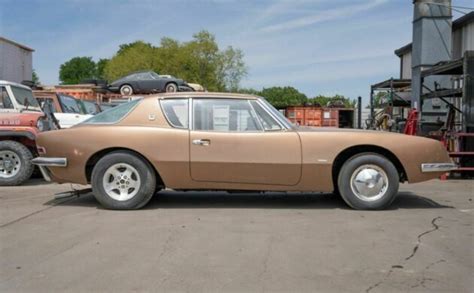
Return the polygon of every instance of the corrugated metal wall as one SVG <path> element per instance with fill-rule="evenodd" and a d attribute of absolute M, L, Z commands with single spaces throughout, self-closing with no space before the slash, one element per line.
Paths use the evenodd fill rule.
<path fill-rule="evenodd" d="M 0 79 L 19 83 L 25 80 L 32 80 L 32 52 L 28 51 L 8 42 L 4 41 L 0 39 Z"/>
<path fill-rule="evenodd" d="M 401 78 L 404 79 L 411 79 L 412 72 L 412 68 L 411 63 L 412 55 L 411 51 L 403 55 L 402 54 L 401 60 L 402 64 L 401 73 Z"/>
<path fill-rule="evenodd" d="M 462 57 L 464 52 L 468 50 L 474 50 L 474 21 L 454 31 L 453 32 L 453 59 L 458 59 Z"/>

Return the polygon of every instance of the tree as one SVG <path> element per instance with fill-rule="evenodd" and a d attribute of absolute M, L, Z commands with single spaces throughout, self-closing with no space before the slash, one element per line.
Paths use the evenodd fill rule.
<path fill-rule="evenodd" d="M 105 76 L 108 80 L 114 80 L 131 72 L 141 70 L 152 70 L 161 74 L 168 74 L 185 80 L 189 82 L 198 83 L 202 85 L 210 91 L 235 91 L 239 86 L 241 80 L 248 73 L 243 58 L 243 54 L 241 50 L 230 47 L 224 50 L 220 50 L 214 36 L 207 31 L 201 31 L 193 35 L 192 41 L 184 42 L 180 42 L 171 38 L 162 38 L 159 46 L 154 46 L 148 43 L 141 41 L 120 45 L 118 51 L 107 63 L 104 70 Z"/>
<path fill-rule="evenodd" d="M 123 47 L 124 44 L 114 57 L 107 62 L 104 69 L 105 77 L 111 81 L 121 77 L 130 73 L 130 72 L 142 70 L 156 70 L 156 53 L 155 48 L 150 44 L 142 41 L 138 41 Z"/>
<path fill-rule="evenodd" d="M 97 73 L 96 63 L 92 59 L 92 57 L 74 57 L 60 66 L 59 77 L 62 84 L 75 84 L 80 82 L 85 79 L 92 79 L 96 77 Z"/>
<path fill-rule="evenodd" d="M 293 87 L 288 86 L 286 87 L 277 87 L 265 88 L 260 92 L 261 96 L 265 97 L 269 103 L 271 103 L 274 107 L 279 108 L 285 108 L 289 106 L 300 106 L 305 104 L 308 100 L 307 96 L 299 91 Z"/>
<path fill-rule="evenodd" d="M 337 95 L 331 96 L 327 96 L 319 95 L 313 98 L 309 99 L 307 103 L 313 105 L 318 105 L 322 107 L 330 107 L 332 106 L 339 107 L 354 108 L 356 104 L 356 100 L 352 100 L 348 98 L 344 97 L 346 96 L 335 94 Z"/>
<path fill-rule="evenodd" d="M 221 53 L 219 57 L 220 59 L 218 63 L 218 70 L 219 84 L 223 85 L 223 88 L 230 91 L 237 91 L 239 87 L 240 82 L 247 73 L 247 68 L 243 60 L 243 52 L 239 49 L 234 49 L 233 47 L 229 46 L 225 51 Z"/>
<path fill-rule="evenodd" d="M 32 72 L 32 80 L 34 84 L 39 84 L 40 82 L 39 77 L 36 72 L 34 68 Z"/>
<path fill-rule="evenodd" d="M 107 64 L 109 61 L 110 60 L 105 58 L 103 59 L 99 59 L 99 60 L 96 65 L 97 69 L 97 78 L 100 79 L 105 79 L 105 68 Z"/>

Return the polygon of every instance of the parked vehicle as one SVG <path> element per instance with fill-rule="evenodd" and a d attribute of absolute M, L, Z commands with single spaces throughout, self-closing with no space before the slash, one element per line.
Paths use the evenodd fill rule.
<path fill-rule="evenodd" d="M 137 209 L 143 207 L 157 191 L 165 187 L 180 190 L 241 190 L 264 191 L 304 191 L 339 192 L 349 206 L 358 209 L 380 209 L 388 207 L 397 195 L 399 182 L 419 182 L 435 178 L 456 167 L 439 141 L 406 135 L 349 129 L 313 128 L 295 127 L 278 111 L 262 98 L 245 95 L 222 93 L 196 93 L 192 94 L 165 94 L 132 101 L 99 114 L 70 129 L 39 134 L 38 142 L 43 154 L 32 161 L 43 169 L 46 179 L 61 183 L 91 184 L 96 198 L 104 207 L 112 209 Z"/>
<path fill-rule="evenodd" d="M 84 105 L 80 100 L 68 95 L 51 91 L 34 91 L 35 96 L 42 108 L 44 108 L 47 104 L 52 105 L 54 115 L 59 122 L 60 128 L 68 128 L 81 122 L 93 116 L 88 113 Z"/>
<path fill-rule="evenodd" d="M 39 132 L 49 130 L 50 126 L 48 119 L 33 96 L 30 88 L 23 85 L 6 81 L 0 80 L 0 186 L 15 185 L 19 185 L 30 178 L 34 170 L 31 159 L 37 155 L 36 146 L 36 138 Z"/>
<path fill-rule="evenodd" d="M 135 72 L 121 78 L 111 83 L 108 89 L 113 92 L 117 92 L 124 96 L 128 96 L 139 93 L 144 94 L 160 92 L 194 91 L 184 80 L 167 75 L 160 75 L 152 71 L 142 71 L 140 72 Z"/>
<path fill-rule="evenodd" d="M 85 100 L 81 100 L 83 101 L 79 101 L 83 104 L 86 114 L 95 115 L 103 111 L 101 107 L 98 103 L 90 101 Z"/>
<path fill-rule="evenodd" d="M 121 104 L 111 103 L 102 103 L 100 106 L 102 111 L 106 111 L 107 110 L 115 107 Z"/>

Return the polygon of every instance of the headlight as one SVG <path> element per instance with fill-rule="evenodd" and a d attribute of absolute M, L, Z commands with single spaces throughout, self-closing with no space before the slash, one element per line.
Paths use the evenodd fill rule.
<path fill-rule="evenodd" d="M 40 117 L 37 121 L 37 125 L 36 125 L 38 129 L 40 132 L 45 131 L 45 123 L 43 119 L 41 118 Z"/>

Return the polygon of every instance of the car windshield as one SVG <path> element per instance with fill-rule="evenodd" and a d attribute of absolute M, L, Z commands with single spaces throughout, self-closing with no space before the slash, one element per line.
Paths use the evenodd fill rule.
<path fill-rule="evenodd" d="M 150 72 L 151 76 L 155 79 L 159 79 L 160 77 L 157 73 L 153 72 Z"/>
<path fill-rule="evenodd" d="M 60 94 L 59 95 L 58 94 L 59 98 L 64 114 L 65 113 L 86 114 L 84 109 L 80 102 L 78 100 L 71 96 Z"/>
<path fill-rule="evenodd" d="M 279 122 L 286 126 L 288 129 L 292 129 L 293 127 L 289 120 L 279 111 L 275 108 L 268 102 L 267 103 L 266 99 L 261 97 L 259 99 L 264 105 L 267 110 L 270 111 L 273 116 L 275 116 L 275 118 L 279 120 Z"/>
<path fill-rule="evenodd" d="M 19 104 L 23 106 L 28 107 L 28 109 L 30 109 L 34 108 L 34 110 L 36 110 L 40 109 L 40 106 L 38 102 L 34 97 L 31 90 L 15 86 L 11 86 L 11 89 L 13 93 L 14 97 Z"/>
<path fill-rule="evenodd" d="M 107 110 L 96 115 L 88 119 L 80 124 L 113 124 L 118 122 L 130 113 L 135 107 L 142 99 L 138 99 L 128 102 Z"/>
<path fill-rule="evenodd" d="M 98 110 L 96 104 L 92 102 L 88 101 L 82 101 L 83 104 L 87 114 L 91 114 L 94 115 L 98 113 Z"/>

